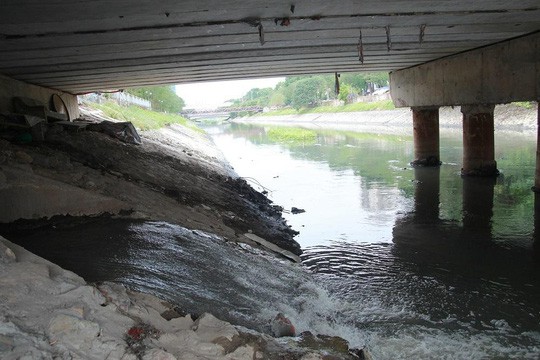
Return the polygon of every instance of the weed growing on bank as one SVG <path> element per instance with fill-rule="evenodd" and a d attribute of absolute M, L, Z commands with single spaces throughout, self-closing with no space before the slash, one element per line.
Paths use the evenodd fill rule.
<path fill-rule="evenodd" d="M 354 103 L 340 106 L 321 106 L 310 108 L 304 108 L 300 109 L 288 108 L 271 111 L 259 114 L 262 116 L 271 116 L 294 115 L 313 113 L 330 113 L 351 112 L 355 112 L 379 110 L 392 110 L 396 108 L 391 100 L 382 100 L 382 101 Z"/>
<path fill-rule="evenodd" d="M 520 107 L 527 109 L 532 109 L 533 107 L 533 102 L 531 101 L 525 101 L 523 102 L 515 102 L 511 103 L 517 106 Z"/>
<path fill-rule="evenodd" d="M 317 134 L 315 131 L 306 129 L 299 128 L 277 127 L 273 127 L 267 130 L 267 135 L 269 140 L 276 143 L 296 143 L 311 144 L 316 142 L 317 138 Z"/>
<path fill-rule="evenodd" d="M 135 127 L 144 130 L 148 130 L 161 128 L 171 124 L 179 124 L 199 132 L 204 132 L 201 129 L 182 116 L 176 114 L 157 112 L 141 108 L 133 105 L 125 107 L 111 101 L 100 104 L 96 103 L 87 103 L 87 106 L 100 110 L 107 116 L 119 120 L 132 122 Z"/>

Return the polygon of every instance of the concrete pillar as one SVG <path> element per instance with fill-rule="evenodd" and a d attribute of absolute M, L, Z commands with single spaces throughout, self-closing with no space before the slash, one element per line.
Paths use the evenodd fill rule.
<path fill-rule="evenodd" d="M 533 191 L 538 192 L 536 193 L 540 192 L 540 101 L 538 102 L 537 119 L 537 126 L 538 124 L 537 133 L 537 141 L 536 160 L 536 164 L 535 181 L 533 189 Z"/>
<path fill-rule="evenodd" d="M 435 223 L 439 221 L 440 188 L 440 167 L 418 167 L 414 169 L 415 182 L 416 184 L 414 198 L 415 204 L 414 208 L 415 210 L 414 214 L 416 221 L 424 223 Z"/>
<path fill-rule="evenodd" d="M 439 107 L 412 107 L 413 119 L 413 132 L 414 140 L 415 160 L 410 164 L 414 166 L 440 166 L 439 123 Z"/>
<path fill-rule="evenodd" d="M 533 255 L 536 263 L 540 266 L 540 192 L 535 192 L 534 197 L 534 219 L 533 242 Z"/>
<path fill-rule="evenodd" d="M 464 148 L 463 155 L 463 167 L 461 173 L 465 176 L 496 176 L 499 174 L 494 155 L 494 105 L 476 105 L 472 106 L 462 106 L 461 110 L 463 114 L 463 144 Z"/>
<path fill-rule="evenodd" d="M 494 187 L 496 183 L 496 179 L 492 177 L 477 178 L 471 177 L 465 177 L 463 180 L 463 203 L 462 207 L 463 217 L 463 227 L 467 232 L 472 233 L 480 240 L 487 240 L 491 241 L 491 237 L 493 210 Z"/>

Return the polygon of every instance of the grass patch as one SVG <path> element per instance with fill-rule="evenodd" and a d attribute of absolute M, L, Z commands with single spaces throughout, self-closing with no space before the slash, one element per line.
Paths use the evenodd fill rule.
<path fill-rule="evenodd" d="M 513 102 L 512 104 L 517 106 L 520 107 L 527 109 L 532 109 L 533 107 L 533 102 L 523 101 L 525 102 Z"/>
<path fill-rule="evenodd" d="M 305 144 L 307 143 L 312 144 L 316 142 L 317 138 L 317 134 L 315 131 L 306 129 L 298 128 L 277 127 L 273 127 L 266 131 L 269 140 L 273 142 L 282 143 L 301 143 Z"/>
<path fill-rule="evenodd" d="M 396 108 L 391 100 L 382 100 L 382 101 L 354 103 L 340 106 L 320 106 L 312 108 L 306 108 L 298 109 L 288 108 L 271 111 L 265 113 L 261 113 L 262 116 L 273 116 L 298 115 L 312 113 L 330 113 L 353 112 L 357 112 L 379 110 L 392 110 Z"/>
<path fill-rule="evenodd" d="M 134 126 L 142 130 L 158 129 L 171 124 L 178 124 L 202 133 L 204 131 L 198 127 L 187 119 L 179 115 L 175 114 L 164 113 L 148 110 L 135 106 L 129 106 L 127 107 L 121 106 L 114 102 L 109 101 L 102 104 L 92 103 L 86 103 L 86 105 L 92 108 L 100 110 L 106 115 L 114 119 L 132 122 Z"/>

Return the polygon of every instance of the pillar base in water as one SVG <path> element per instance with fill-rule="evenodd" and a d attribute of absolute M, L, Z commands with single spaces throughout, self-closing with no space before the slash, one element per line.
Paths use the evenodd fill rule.
<path fill-rule="evenodd" d="M 433 156 L 427 158 L 414 160 L 409 164 L 414 167 L 437 167 L 441 165 L 442 163 L 437 157 Z"/>
<path fill-rule="evenodd" d="M 496 161 L 495 163 L 490 165 L 486 165 L 479 167 L 471 169 L 461 169 L 461 176 L 465 176 L 486 177 L 496 177 L 500 175 L 500 172 L 498 171 Z"/>

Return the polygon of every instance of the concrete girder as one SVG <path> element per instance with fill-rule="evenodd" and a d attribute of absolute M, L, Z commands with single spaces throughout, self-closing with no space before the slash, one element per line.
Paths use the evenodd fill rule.
<path fill-rule="evenodd" d="M 534 101 L 540 99 L 540 31 L 526 36 L 506 41 L 493 45 L 444 58 L 411 68 L 390 72 L 391 92 L 394 103 L 397 107 L 443 106 L 486 104 L 498 104 L 519 101 Z"/>

